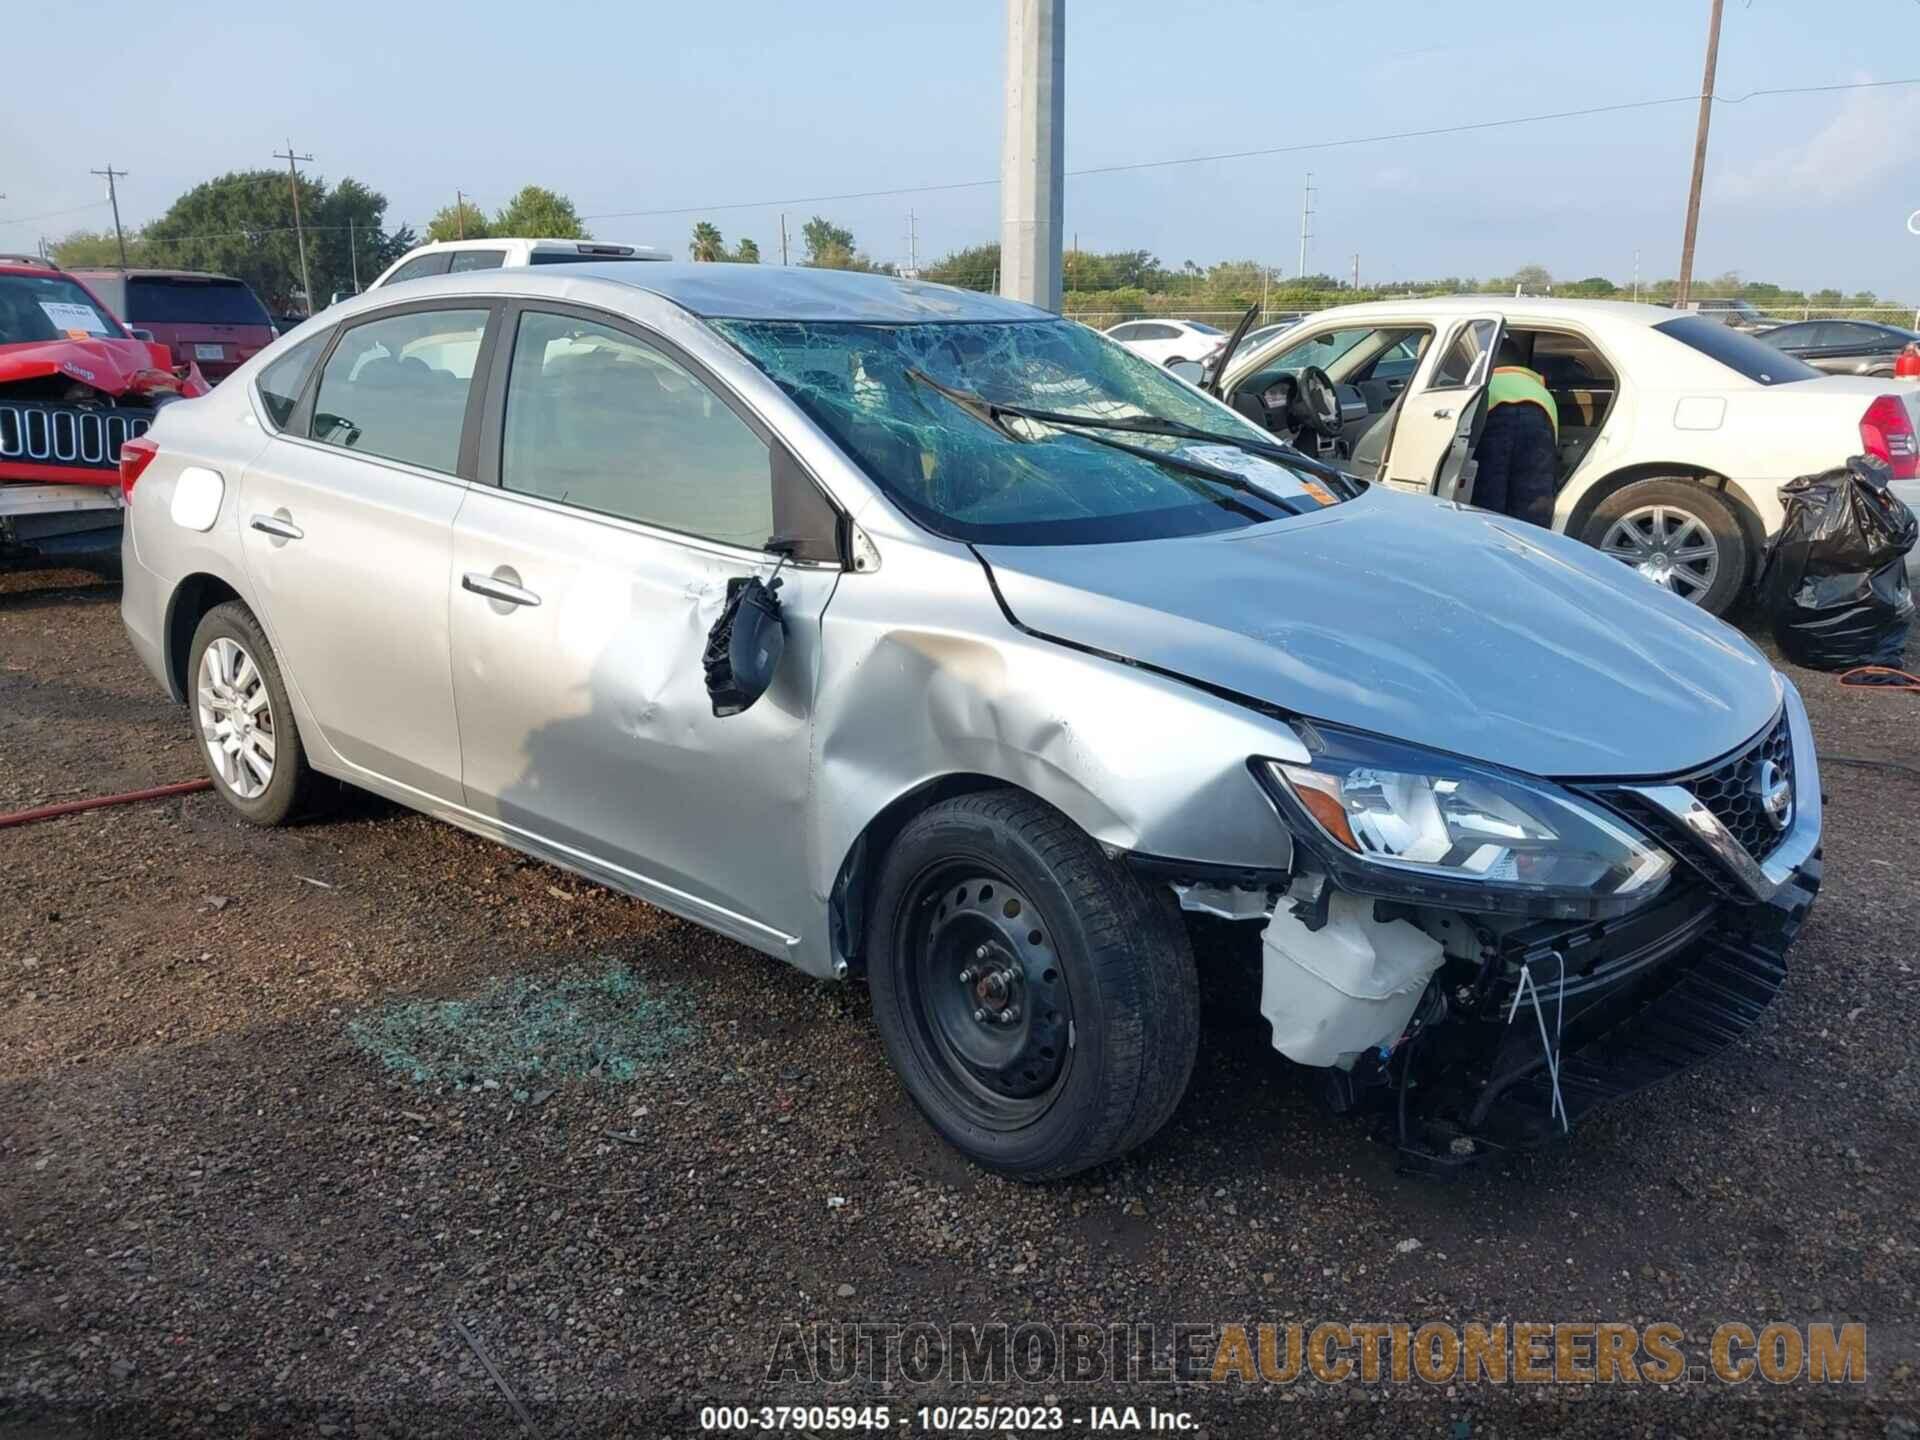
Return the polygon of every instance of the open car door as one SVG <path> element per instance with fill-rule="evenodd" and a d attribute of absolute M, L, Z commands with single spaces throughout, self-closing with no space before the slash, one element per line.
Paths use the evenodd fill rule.
<path fill-rule="evenodd" d="M 1397 401 L 1398 411 L 1379 474 L 1395 489 L 1429 493 L 1464 503 L 1472 501 L 1473 453 L 1484 421 L 1489 381 L 1504 328 L 1502 317 L 1490 315 L 1465 318 L 1454 324 L 1430 373 L 1417 377 Z"/>

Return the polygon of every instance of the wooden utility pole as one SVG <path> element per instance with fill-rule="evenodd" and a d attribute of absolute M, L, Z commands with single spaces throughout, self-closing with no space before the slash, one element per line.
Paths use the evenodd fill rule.
<path fill-rule="evenodd" d="M 783 211 L 780 217 L 781 264 L 785 266 L 789 264 L 787 217 Z"/>
<path fill-rule="evenodd" d="M 1708 40 L 1699 108 L 1689 196 L 1675 301 L 1676 305 L 1683 305 L 1689 300 L 1717 65 L 1717 54 L 1721 30 L 1723 0 L 1711 0 Z"/>
<path fill-rule="evenodd" d="M 105 169 L 90 171 L 95 175 L 104 176 L 107 180 L 116 234 L 121 269 L 127 269 L 128 263 L 124 236 L 117 204 L 116 178 L 126 178 L 129 172 L 117 171 L 110 163 Z"/>
<path fill-rule="evenodd" d="M 456 223 L 456 238 L 464 241 L 464 199 L 463 192 L 457 188 L 455 209 Z"/>
<path fill-rule="evenodd" d="M 296 235 L 301 271 L 302 289 L 309 317 L 314 313 L 313 298 L 304 243 L 304 234 L 300 208 L 299 179 L 296 162 L 312 163 L 312 155 L 295 153 L 289 139 L 287 152 L 274 152 L 274 157 L 288 160 Z"/>

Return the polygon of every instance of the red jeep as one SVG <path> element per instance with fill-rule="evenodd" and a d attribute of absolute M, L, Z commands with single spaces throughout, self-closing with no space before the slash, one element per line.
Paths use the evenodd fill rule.
<path fill-rule="evenodd" d="M 175 368 L 165 347 L 134 338 L 90 289 L 46 260 L 0 254 L 0 568 L 72 563 L 110 570 L 118 555 L 120 528 L 118 468 L 123 443 L 147 430 L 159 405 L 207 393 L 208 386 L 193 364 Z"/>

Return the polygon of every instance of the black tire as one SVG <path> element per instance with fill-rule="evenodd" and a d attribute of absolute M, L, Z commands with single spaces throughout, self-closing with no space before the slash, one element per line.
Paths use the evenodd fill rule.
<path fill-rule="evenodd" d="M 956 797 L 910 820 L 885 856 L 873 901 L 869 975 L 875 1018 L 890 1060 L 917 1106 L 946 1141 L 985 1168 L 1030 1182 L 1063 1177 L 1116 1158 L 1145 1142 L 1165 1124 L 1185 1092 L 1198 1046 L 1198 987 L 1192 952 L 1176 911 L 1104 852 L 1062 813 L 1017 790 L 996 790 Z M 989 970 L 975 983 L 960 978 L 977 956 Z M 987 1023 L 977 1016 L 998 1004 Z"/>
<path fill-rule="evenodd" d="M 210 609 L 199 622 L 190 645 L 187 670 L 188 710 L 198 747 L 216 792 L 241 817 L 260 826 L 281 826 L 307 809 L 313 800 L 319 778 L 308 764 L 277 657 L 256 617 L 242 601 L 230 601 Z M 274 748 L 270 778 L 258 795 L 246 796 L 238 792 L 214 763 L 201 731 L 199 684 L 203 655 L 209 647 L 222 638 L 236 643 L 254 663 L 268 697 L 267 712 Z"/>
<path fill-rule="evenodd" d="M 1659 477 L 1629 483 L 1603 500 L 1588 517 L 1578 538 L 1605 552 L 1604 539 L 1623 518 L 1653 506 L 1665 506 L 1696 520 L 1711 536 L 1718 551 L 1718 568 L 1704 590 L 1689 594 L 1677 584 L 1670 587 L 1717 617 L 1732 607 L 1755 569 L 1752 545 L 1730 501 L 1719 492 L 1691 479 Z"/>

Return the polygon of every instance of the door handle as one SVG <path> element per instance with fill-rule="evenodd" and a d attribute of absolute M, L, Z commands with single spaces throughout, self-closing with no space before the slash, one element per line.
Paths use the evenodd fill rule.
<path fill-rule="evenodd" d="M 516 584 L 479 572 L 466 572 L 462 578 L 462 587 L 467 591 L 514 606 L 538 607 L 542 600 L 537 594 Z"/>
<path fill-rule="evenodd" d="M 251 517 L 250 524 L 252 529 L 281 539 L 294 540 L 303 538 L 305 532 L 290 520 L 282 519 L 276 516 L 260 514 L 256 514 Z"/>
<path fill-rule="evenodd" d="M 1454 410 L 1450 407 L 1443 407 L 1433 411 L 1433 418 L 1440 420 L 1452 419 L 1454 415 Z"/>

